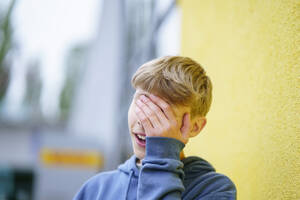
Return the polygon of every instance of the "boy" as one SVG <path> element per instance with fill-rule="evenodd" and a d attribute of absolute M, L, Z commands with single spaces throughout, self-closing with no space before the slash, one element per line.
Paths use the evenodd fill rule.
<path fill-rule="evenodd" d="M 232 181 L 224 175 L 215 172 L 214 168 L 206 161 L 198 157 L 185 157 L 182 150 L 190 138 L 196 136 L 202 130 L 206 123 L 206 115 L 209 110 L 212 99 L 212 83 L 201 66 L 190 58 L 177 56 L 168 56 L 153 60 L 141 66 L 134 75 L 132 79 L 132 84 L 136 91 L 128 112 L 128 122 L 134 153 L 132 157 L 123 164 L 119 166 L 118 170 L 98 174 L 85 183 L 74 199 L 79 200 L 107 200 L 134 199 L 143 200 L 170 199 L 174 200 L 179 199 L 190 200 L 194 199 L 209 200 L 229 200 L 236 199 L 236 188 Z"/>

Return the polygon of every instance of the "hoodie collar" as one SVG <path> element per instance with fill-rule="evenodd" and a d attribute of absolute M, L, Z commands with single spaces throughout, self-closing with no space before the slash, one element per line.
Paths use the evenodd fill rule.
<path fill-rule="evenodd" d="M 132 155 L 127 161 L 119 166 L 118 169 L 123 172 L 129 175 L 131 170 L 132 172 L 133 170 L 133 176 L 134 176 L 138 177 L 139 173 L 139 170 L 136 164 L 137 159 L 135 155 Z"/>

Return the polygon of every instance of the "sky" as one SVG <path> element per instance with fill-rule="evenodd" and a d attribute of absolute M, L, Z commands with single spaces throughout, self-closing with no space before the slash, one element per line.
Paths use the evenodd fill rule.
<path fill-rule="evenodd" d="M 22 98 L 24 94 L 24 86 L 26 65 L 30 60 L 37 59 L 42 66 L 40 70 L 43 83 L 43 87 L 41 101 L 43 112 L 55 118 L 58 108 L 59 92 L 64 80 L 64 59 L 68 49 L 74 45 L 86 42 L 94 38 L 97 31 L 100 16 L 101 6 L 101 0 L 62 0 L 17 0 L 13 16 L 14 38 L 18 48 L 18 52 L 14 56 L 12 69 L 13 73 L 12 81 L 8 93 L 6 100 L 6 113 L 13 117 L 20 116 L 20 110 L 22 106 Z M 2 6 L 10 2 L 7 0 L 3 0 Z"/>
<path fill-rule="evenodd" d="M 12 20 L 14 32 L 13 37 L 18 49 L 13 55 L 12 72 L 11 83 L 9 87 L 5 101 L 5 113 L 7 118 L 19 120 L 26 117 L 26 113 L 22 111 L 22 103 L 25 92 L 25 78 L 26 68 L 31 60 L 37 60 L 40 64 L 40 74 L 42 82 L 42 92 L 40 101 L 43 114 L 46 113 L 48 118 L 57 119 L 60 92 L 64 81 L 65 59 L 67 51 L 74 45 L 88 42 L 94 39 L 100 27 L 98 25 L 100 21 L 102 2 L 104 0 L 41 0 L 17 0 Z M 180 21 L 181 15 L 178 8 L 172 13 L 162 27 L 158 39 L 159 45 L 158 51 L 159 55 L 172 54 L 178 54 L 180 50 Z M 159 3 L 160 11 L 164 11 L 172 0 L 161 0 Z M 1 0 L 0 6 L 6 6 L 12 0 Z"/>

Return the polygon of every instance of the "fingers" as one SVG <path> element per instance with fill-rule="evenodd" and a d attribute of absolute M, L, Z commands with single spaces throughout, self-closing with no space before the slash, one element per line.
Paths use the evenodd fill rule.
<path fill-rule="evenodd" d="M 135 110 L 136 114 L 143 126 L 145 130 L 151 131 L 153 127 L 152 125 L 145 114 L 144 113 L 137 105 L 135 108 Z"/>
<path fill-rule="evenodd" d="M 168 120 L 167 118 L 161 108 L 160 108 L 150 100 L 150 99 L 143 95 L 140 96 L 142 97 L 140 97 L 143 103 L 145 103 L 150 109 L 153 113 L 154 114 L 158 117 L 159 120 L 161 125 L 163 125 L 170 122 Z"/>
<path fill-rule="evenodd" d="M 158 97 L 154 95 L 150 94 L 150 99 L 161 108 L 166 116 L 173 124 L 176 123 L 176 119 L 172 109 L 171 110 L 171 106 L 166 102 L 159 97 Z"/>
<path fill-rule="evenodd" d="M 173 111 L 173 110 L 169 104 L 160 98 L 150 94 L 150 97 L 144 95 L 140 95 L 135 101 L 136 107 L 135 105 L 135 110 L 138 120 L 141 122 L 147 136 L 153 136 L 168 137 L 177 139 L 181 141 L 186 144 L 188 140 L 189 136 L 190 122 L 190 117 L 189 113 L 185 113 L 181 118 L 181 122 L 177 122 L 177 120 Z"/>
<path fill-rule="evenodd" d="M 157 128 L 161 126 L 160 120 L 158 118 L 155 112 L 152 110 L 144 103 L 140 100 L 138 99 L 136 102 L 138 108 L 143 112 L 141 113 L 140 114 L 141 117 L 143 113 L 146 117 L 147 117 L 149 121 L 152 125 L 152 127 Z"/>

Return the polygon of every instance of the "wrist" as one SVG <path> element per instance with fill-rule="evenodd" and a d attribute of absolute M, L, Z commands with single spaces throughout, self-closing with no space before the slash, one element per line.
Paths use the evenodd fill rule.
<path fill-rule="evenodd" d="M 178 140 L 173 138 L 163 137 L 146 137 L 146 152 L 145 159 L 159 159 L 164 158 L 180 160 L 180 154 L 185 145 L 184 143 Z"/>

